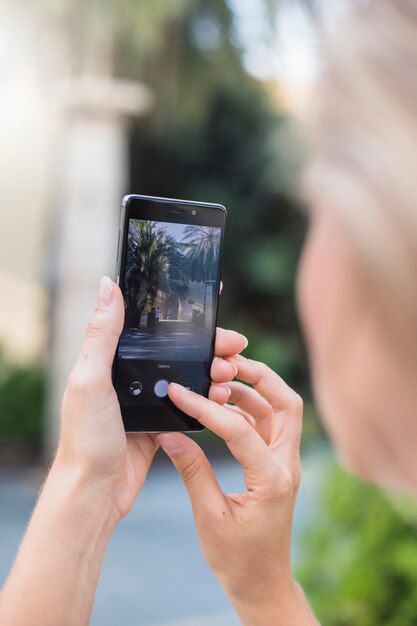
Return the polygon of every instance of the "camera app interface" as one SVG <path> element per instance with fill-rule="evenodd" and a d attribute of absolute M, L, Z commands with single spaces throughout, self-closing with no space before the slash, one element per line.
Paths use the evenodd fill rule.
<path fill-rule="evenodd" d="M 156 405 L 167 402 L 167 388 L 170 381 L 178 382 L 200 393 L 207 392 L 209 381 L 209 366 L 219 280 L 219 262 L 221 239 L 221 228 L 217 227 L 168 222 L 160 222 L 138 219 L 129 219 L 124 281 L 122 285 L 125 307 L 125 322 L 118 348 L 115 385 L 121 405 Z"/>

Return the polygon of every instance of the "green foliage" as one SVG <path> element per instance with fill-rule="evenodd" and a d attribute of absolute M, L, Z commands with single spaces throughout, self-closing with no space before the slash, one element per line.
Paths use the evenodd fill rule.
<path fill-rule="evenodd" d="M 304 218 L 292 202 L 295 174 L 301 157 L 290 119 L 280 111 L 268 92 L 268 87 L 247 74 L 243 61 L 243 52 L 237 41 L 232 6 L 227 0 L 198 0 L 183 4 L 183 11 L 167 17 L 163 38 L 147 62 L 138 57 L 132 38 L 126 37 L 116 46 L 116 68 L 119 75 L 142 80 L 150 86 L 156 97 L 156 105 L 147 118 L 139 121 L 133 129 L 131 145 L 131 170 L 129 191 L 133 192 L 217 202 L 227 205 L 228 214 L 222 275 L 225 288 L 220 301 L 220 325 L 235 328 L 249 336 L 248 356 L 265 361 L 305 395 L 309 393 L 306 361 L 297 322 L 294 290 L 297 261 L 305 230 Z M 275 11 L 274 0 L 264 0 L 266 10 Z"/>
<path fill-rule="evenodd" d="M 345 474 L 337 467 L 331 467 L 317 509 L 317 514 L 304 536 L 303 564 L 298 573 L 298 578 L 309 596 L 312 606 L 324 626 L 405 626 L 417 623 L 417 543 L 416 538 L 417 522 L 416 507 L 413 516 L 409 514 L 407 521 L 382 493 L 375 488 L 361 483 Z M 410 514 L 410 505 L 405 507 Z"/>
<path fill-rule="evenodd" d="M 248 355 L 267 362 L 301 392 L 308 390 L 306 362 L 297 321 L 294 290 L 297 261 L 305 229 L 304 218 L 291 201 L 292 177 L 283 177 L 281 165 L 283 152 L 292 152 L 289 140 L 282 144 L 277 143 L 277 131 L 287 125 L 287 119 L 274 109 L 263 86 L 247 76 L 242 80 L 239 90 L 219 87 L 210 96 L 205 120 L 196 126 L 193 120 L 188 127 L 182 119 L 176 125 L 175 118 L 163 132 L 152 116 L 136 126 L 132 140 L 132 165 L 130 190 L 134 192 L 224 203 L 228 211 L 222 274 L 225 288 L 220 300 L 220 326 L 236 328 L 249 337 Z M 168 103 L 171 95 L 167 89 L 164 97 Z M 269 174 L 274 168 L 276 173 L 275 179 Z M 176 109 L 172 106 L 173 118 Z"/>
<path fill-rule="evenodd" d="M 129 244 L 125 280 L 125 299 L 128 311 L 140 311 L 149 299 L 153 305 L 159 291 L 168 294 L 182 292 L 188 277 L 183 267 L 184 261 L 177 242 L 174 237 L 167 234 L 164 229 L 158 227 L 156 222 L 145 220 L 131 220 L 129 228 Z"/>
<path fill-rule="evenodd" d="M 24 366 L 12 365 L 0 354 L 0 446 L 4 448 L 8 446 L 15 447 L 23 446 L 34 451 L 39 451 L 41 446 L 43 433 L 43 422 L 45 395 L 46 379 L 44 370 L 40 365 L 36 364 Z"/>
<path fill-rule="evenodd" d="M 110 71 L 117 77 L 143 81 L 155 95 L 155 106 L 147 117 L 136 122 L 131 131 L 130 183 L 126 191 L 223 203 L 227 207 L 228 215 L 222 272 L 224 291 L 220 299 L 219 325 L 238 329 L 249 337 L 248 356 L 265 361 L 307 398 L 309 391 L 306 360 L 297 321 L 294 290 L 297 262 L 305 229 L 304 217 L 297 211 L 293 199 L 294 176 L 300 157 L 290 118 L 279 110 L 275 96 L 268 93 L 268 86 L 250 76 L 245 69 L 243 44 L 238 39 L 233 3 L 226 0 L 122 0 L 118 4 L 108 0 L 42 0 L 41 4 L 61 22 L 74 55 L 73 71 Z M 263 0 L 272 34 L 277 0 Z"/>
<path fill-rule="evenodd" d="M 199 282 L 205 282 L 215 280 L 216 276 L 217 261 L 220 247 L 220 229 L 192 225 L 188 225 L 184 231 L 184 240 L 187 244 L 186 258 L 191 280 Z"/>
<path fill-rule="evenodd" d="M 194 225 L 185 226 L 183 241 L 178 241 L 163 228 L 156 223 L 148 220 L 131 220 L 129 227 L 129 243 L 125 277 L 125 300 L 128 312 L 138 312 L 149 302 L 154 303 L 160 290 L 168 296 L 184 297 L 187 292 L 189 280 L 203 282 L 214 280 L 220 242 L 220 230 Z"/>
<path fill-rule="evenodd" d="M 143 0 L 139 2 L 135 0 L 120 0 L 116 2 L 112 0 L 40 0 L 40 4 L 50 17 L 62 20 L 71 36 L 69 42 L 72 48 L 80 47 L 86 49 L 89 41 L 94 46 L 97 42 L 97 38 L 105 37 L 111 40 L 128 39 L 141 55 L 152 55 L 159 47 L 167 22 L 174 20 L 188 9 L 192 0 Z M 28 0 L 20 0 L 21 3 Z"/>

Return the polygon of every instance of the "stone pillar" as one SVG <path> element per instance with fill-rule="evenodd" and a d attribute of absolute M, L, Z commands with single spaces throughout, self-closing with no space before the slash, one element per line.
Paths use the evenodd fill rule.
<path fill-rule="evenodd" d="M 103 274 L 114 275 L 119 213 L 122 196 L 127 192 L 128 154 L 128 122 L 131 117 L 140 115 L 152 105 L 152 96 L 143 85 L 104 78 L 88 77 L 60 86 L 58 93 L 64 123 L 60 149 L 61 173 L 59 187 L 54 202 L 54 213 L 57 221 L 55 229 L 55 249 L 48 269 L 52 294 L 50 361 L 50 384 L 49 419 L 46 446 L 48 454 L 55 448 L 59 432 L 60 404 L 68 375 L 77 356 L 87 323 L 94 307 L 98 280 Z"/>

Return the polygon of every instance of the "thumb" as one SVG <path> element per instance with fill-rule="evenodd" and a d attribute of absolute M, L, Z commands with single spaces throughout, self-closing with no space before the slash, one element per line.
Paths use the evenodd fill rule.
<path fill-rule="evenodd" d="M 204 510 L 219 510 L 224 508 L 225 504 L 225 497 L 220 488 L 212 468 L 205 454 L 198 444 L 186 436 L 180 433 L 163 433 L 156 435 L 156 439 L 161 447 L 170 458 L 183 479 L 191 500 L 195 515 Z"/>
<path fill-rule="evenodd" d="M 85 337 L 81 351 L 79 361 L 83 361 L 87 360 L 101 371 L 104 367 L 106 370 L 111 369 L 118 341 L 123 328 L 124 318 L 124 306 L 122 294 L 117 284 L 112 281 L 109 277 L 105 276 L 100 281 L 98 289 L 96 308 L 94 313 L 87 327 Z"/>

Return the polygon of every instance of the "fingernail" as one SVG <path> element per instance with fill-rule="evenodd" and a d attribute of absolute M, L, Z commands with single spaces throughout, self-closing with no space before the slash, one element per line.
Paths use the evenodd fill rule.
<path fill-rule="evenodd" d="M 97 298 L 97 306 L 102 308 L 110 305 L 112 300 L 113 292 L 113 282 L 108 276 L 104 276 L 100 281 L 98 289 Z"/>
<path fill-rule="evenodd" d="M 190 391 L 191 390 L 177 383 L 171 382 L 170 385 L 176 391 L 180 393 L 189 393 Z"/>
<path fill-rule="evenodd" d="M 245 335 L 241 334 L 242 337 L 245 343 L 243 350 L 247 348 L 249 342 L 247 337 Z"/>
<path fill-rule="evenodd" d="M 234 369 L 234 376 L 237 376 L 238 372 L 238 368 L 237 367 L 234 363 L 230 363 L 230 364 Z"/>
<path fill-rule="evenodd" d="M 224 389 L 228 392 L 228 397 L 229 399 L 232 391 L 231 388 L 228 387 L 224 385 L 224 387 L 223 385 Z"/>
<path fill-rule="evenodd" d="M 162 449 L 163 449 L 169 457 L 177 453 L 182 449 L 182 445 L 174 436 L 167 434 L 157 434 L 157 440 Z"/>
<path fill-rule="evenodd" d="M 214 388 L 219 388 L 224 390 L 227 392 L 228 398 L 230 397 L 231 393 L 231 388 L 224 384 L 220 384 L 212 383 L 211 389 L 214 390 L 216 389 Z"/>

